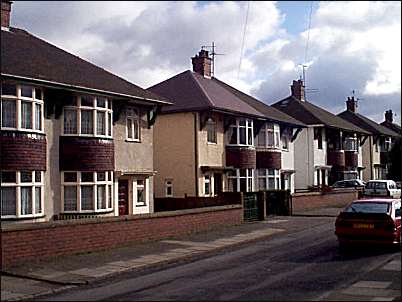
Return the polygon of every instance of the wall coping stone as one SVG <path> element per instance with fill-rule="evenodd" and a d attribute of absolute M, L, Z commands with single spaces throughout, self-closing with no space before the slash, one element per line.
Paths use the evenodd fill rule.
<path fill-rule="evenodd" d="M 304 192 L 294 193 L 293 192 L 292 197 L 313 196 L 320 195 L 339 194 L 350 193 L 358 192 L 358 190 L 356 190 L 353 188 L 346 188 L 342 189 L 337 189 L 333 191 L 327 192 Z"/>
<path fill-rule="evenodd" d="M 103 217 L 84 219 L 60 220 L 41 222 L 14 224 L 7 224 L 1 223 L 1 232 L 13 232 L 18 231 L 42 229 L 51 228 L 62 227 L 74 225 L 96 224 L 103 223 L 111 223 L 135 220 L 149 219 L 153 219 L 165 217 L 171 217 L 195 214 L 213 212 L 230 210 L 235 209 L 241 209 L 243 205 L 229 205 L 219 206 L 200 208 L 171 211 L 153 213 L 130 215 L 121 216 Z"/>

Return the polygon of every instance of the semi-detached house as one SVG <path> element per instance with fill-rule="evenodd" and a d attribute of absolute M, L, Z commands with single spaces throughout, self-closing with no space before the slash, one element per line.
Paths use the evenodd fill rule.
<path fill-rule="evenodd" d="M 157 173 L 154 178 L 155 182 L 155 197 L 207 196 L 212 196 L 224 191 L 240 192 L 271 189 L 294 189 L 294 158 L 293 141 L 304 124 L 285 114 L 226 84 L 211 75 L 211 60 L 207 50 L 202 50 L 192 59 L 193 71 L 187 70 L 147 89 L 170 100 L 175 104 L 163 108 L 155 124 L 154 131 L 154 163 Z"/>
<path fill-rule="evenodd" d="M 159 107 L 170 102 L 51 44 L 23 30 L 9 26 L 11 1 L 2 1 L 1 48 L 1 215 L 2 221 L 44 221 L 58 218 L 85 215 L 108 216 L 153 212 L 153 176 L 155 172 L 153 162 L 153 126 Z"/>
<path fill-rule="evenodd" d="M 362 171 L 364 168 L 362 158 L 362 146 L 364 142 L 371 133 L 323 109 L 306 100 L 305 95 L 305 88 L 302 80 L 296 80 L 291 86 L 291 96 L 277 102 L 271 106 L 306 124 L 308 127 L 303 129 L 295 141 L 295 162 L 296 174 L 295 185 L 296 189 L 306 189 L 314 186 L 331 185 L 338 180 L 362 178 Z"/>
<path fill-rule="evenodd" d="M 347 110 L 344 111 L 338 114 L 340 117 L 366 130 L 371 134 L 367 140 L 363 143 L 362 150 L 362 158 L 365 168 L 363 171 L 363 180 L 367 181 L 371 179 L 387 179 L 388 170 L 390 163 L 388 159 L 388 153 L 391 149 L 393 141 L 398 137 L 399 134 L 373 121 L 357 112 L 357 106 L 358 108 L 357 100 L 352 96 L 347 99 L 346 104 Z"/>

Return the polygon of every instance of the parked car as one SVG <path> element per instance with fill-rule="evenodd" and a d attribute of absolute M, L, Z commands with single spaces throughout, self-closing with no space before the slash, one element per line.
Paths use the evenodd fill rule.
<path fill-rule="evenodd" d="M 365 182 L 359 179 L 353 179 L 351 180 L 343 180 L 335 182 L 332 186 L 334 188 L 364 188 L 365 184 Z"/>
<path fill-rule="evenodd" d="M 382 244 L 396 245 L 401 244 L 401 199 L 378 198 L 376 199 L 362 199 L 356 200 L 349 204 L 344 210 L 339 213 L 335 223 L 335 231 L 340 247 L 344 247 L 352 243 L 359 243 Z"/>
<path fill-rule="evenodd" d="M 396 181 L 396 185 L 398 189 L 401 189 L 402 185 L 401 181 Z"/>
<path fill-rule="evenodd" d="M 401 196 L 401 189 L 398 189 L 396 183 L 392 180 L 371 180 L 366 183 L 364 190 L 364 195 L 371 196 L 375 196 L 379 197 L 381 196 L 385 197 L 400 198 Z"/>

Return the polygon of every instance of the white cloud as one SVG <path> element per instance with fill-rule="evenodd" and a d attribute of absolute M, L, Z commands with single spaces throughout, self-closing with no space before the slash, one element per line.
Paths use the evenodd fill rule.
<path fill-rule="evenodd" d="M 241 90 L 251 93 L 270 104 L 289 94 L 291 81 L 301 75 L 299 64 L 304 62 L 307 31 L 291 36 L 284 27 L 284 17 L 292 18 L 291 13 L 287 16 L 278 9 L 275 2 L 249 2 L 250 6 L 241 69 L 239 73 L 240 53 L 247 3 L 226 1 L 216 2 L 170 2 L 107 1 L 101 2 L 79 1 L 36 2 L 15 1 L 13 5 L 12 24 L 25 29 L 55 44 L 143 87 L 148 87 L 191 67 L 191 59 L 200 49 L 201 45 L 216 43 L 218 53 L 225 54 L 216 57 L 216 74 L 218 78 Z M 354 88 L 364 100 L 359 109 L 361 113 L 378 117 L 377 112 L 391 109 L 400 116 L 401 72 L 401 2 L 372 2 L 321 2 L 313 15 L 309 41 L 307 83 L 310 88 L 319 88 L 319 93 L 308 95 L 309 100 L 334 112 L 344 107 L 344 101 Z"/>

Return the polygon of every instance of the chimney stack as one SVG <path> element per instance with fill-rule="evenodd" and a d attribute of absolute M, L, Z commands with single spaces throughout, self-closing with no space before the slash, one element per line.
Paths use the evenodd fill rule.
<path fill-rule="evenodd" d="M 291 95 L 297 99 L 301 101 L 305 101 L 305 87 L 303 82 L 301 79 L 297 80 L 298 81 L 293 80 L 293 84 L 291 86 Z"/>
<path fill-rule="evenodd" d="M 209 54 L 207 50 L 201 49 L 201 50 L 198 55 L 192 58 L 193 71 L 202 75 L 205 77 L 211 77 L 211 66 L 212 60 L 209 56 Z"/>
<path fill-rule="evenodd" d="M 391 109 L 389 111 L 388 109 L 385 113 L 385 121 L 391 123 L 393 123 L 393 113 Z"/>
<path fill-rule="evenodd" d="M 347 110 L 353 112 L 353 113 L 357 112 L 357 106 L 358 108 L 357 102 L 357 98 L 356 101 L 353 95 L 352 97 L 348 97 L 346 103 Z"/>
<path fill-rule="evenodd" d="M 12 1 L 2 0 L 1 1 L 1 29 L 6 29 L 7 31 L 10 25 L 10 19 L 11 7 Z"/>

